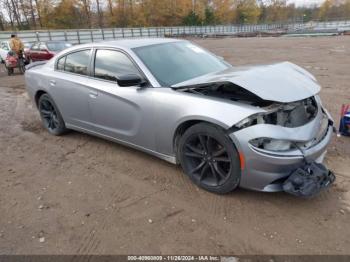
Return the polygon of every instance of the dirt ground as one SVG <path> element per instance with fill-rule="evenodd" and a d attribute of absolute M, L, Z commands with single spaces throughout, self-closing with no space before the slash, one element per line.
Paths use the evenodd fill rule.
<path fill-rule="evenodd" d="M 129 148 L 87 135 L 73 132 L 61 137 L 50 136 L 42 127 L 36 110 L 30 102 L 25 92 L 23 76 L 7 77 L 1 65 L 0 85 L 0 254 L 219 254 L 350 254 L 350 138 L 334 138 L 325 162 L 337 174 L 337 181 L 331 189 L 310 200 L 301 199 L 282 193 L 261 193 L 241 189 L 224 196 L 215 195 L 196 188 L 179 168 L 156 158 Z M 204 39 L 195 41 L 234 64 L 260 64 L 287 60 L 304 67 L 315 75 L 323 87 L 321 97 L 338 124 L 341 103 L 350 103 L 350 37 L 322 37 L 316 38 L 258 38 L 236 39 Z"/>

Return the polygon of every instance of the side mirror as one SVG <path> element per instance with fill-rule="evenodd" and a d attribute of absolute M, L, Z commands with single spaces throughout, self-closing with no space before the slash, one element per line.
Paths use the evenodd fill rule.
<path fill-rule="evenodd" d="M 118 77 L 117 81 L 118 85 L 122 87 L 133 86 L 140 86 L 146 83 L 146 81 L 140 76 L 136 74 L 126 74 L 128 75 L 123 75 Z"/>

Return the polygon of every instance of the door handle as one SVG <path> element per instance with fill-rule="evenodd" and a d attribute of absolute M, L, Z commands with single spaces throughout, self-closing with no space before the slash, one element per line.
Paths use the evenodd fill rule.
<path fill-rule="evenodd" d="M 51 86 L 55 86 L 56 85 L 56 81 L 55 80 L 51 80 L 49 81 L 50 85 Z"/>
<path fill-rule="evenodd" d="M 97 98 L 98 94 L 98 92 L 96 91 L 89 91 L 89 96 L 92 98 Z"/>

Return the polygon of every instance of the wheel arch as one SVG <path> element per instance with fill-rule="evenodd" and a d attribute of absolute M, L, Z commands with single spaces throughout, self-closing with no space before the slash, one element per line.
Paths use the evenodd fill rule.
<path fill-rule="evenodd" d="M 177 154 L 178 148 L 178 144 L 181 137 L 186 131 L 189 128 L 199 123 L 205 123 L 221 127 L 225 130 L 229 129 L 229 127 L 223 123 L 220 122 L 216 120 L 208 119 L 196 118 L 192 118 L 194 119 L 187 119 L 178 124 L 173 135 L 173 142 L 172 140 L 173 147 L 173 151 L 176 157 L 176 161 L 178 164 L 178 158 Z"/>
<path fill-rule="evenodd" d="M 43 90 L 39 90 L 37 91 L 36 92 L 34 98 L 35 103 L 37 107 L 37 109 L 39 105 L 38 104 L 40 97 L 44 94 L 48 94 L 47 91 Z"/>

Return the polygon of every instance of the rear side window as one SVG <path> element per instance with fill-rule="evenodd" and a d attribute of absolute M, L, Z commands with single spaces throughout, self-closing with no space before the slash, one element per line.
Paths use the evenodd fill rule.
<path fill-rule="evenodd" d="M 116 81 L 119 76 L 130 74 L 140 74 L 139 71 L 130 59 L 124 54 L 118 51 L 110 50 L 97 50 L 95 60 L 94 76 L 97 78 L 103 79 L 111 81 Z"/>
<path fill-rule="evenodd" d="M 84 51 L 80 51 L 69 54 L 66 56 L 62 58 L 60 58 L 57 64 L 57 68 L 58 70 L 62 70 L 73 73 L 83 75 L 88 75 L 88 68 L 90 56 L 90 50 L 82 50 Z"/>

